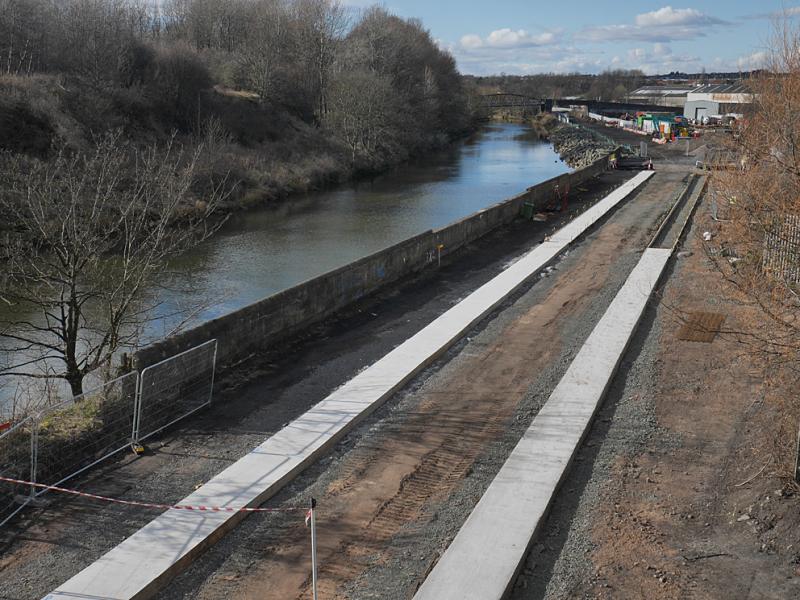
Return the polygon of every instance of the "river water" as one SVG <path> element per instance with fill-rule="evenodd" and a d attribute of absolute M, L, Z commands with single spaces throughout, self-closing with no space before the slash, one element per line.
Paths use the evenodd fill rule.
<path fill-rule="evenodd" d="M 465 142 L 372 179 L 305 196 L 295 196 L 278 206 L 233 214 L 220 231 L 203 244 L 172 262 L 169 288 L 153 290 L 158 304 L 156 319 L 145 328 L 143 344 L 164 336 L 174 328 L 177 320 L 173 315 L 190 307 L 204 306 L 192 316 L 195 324 L 229 312 L 427 230 L 440 227 L 525 190 L 531 186 L 569 170 L 548 143 L 536 140 L 527 127 L 517 124 L 497 123 L 488 125 Z M 0 388 L 0 410 L 6 396 Z"/>
<path fill-rule="evenodd" d="M 191 283 L 191 293 L 161 292 L 162 315 L 202 300 L 206 307 L 198 317 L 203 320 L 224 314 L 432 228 L 440 227 L 523 191 L 528 187 L 570 170 L 547 143 L 532 139 L 526 126 L 515 124 L 490 124 L 464 143 L 415 163 L 408 164 L 374 179 L 292 199 L 276 207 L 235 214 L 213 238 L 174 263 L 180 283 Z M 149 338 L 162 336 L 170 326 L 160 322 L 147 333 Z"/>

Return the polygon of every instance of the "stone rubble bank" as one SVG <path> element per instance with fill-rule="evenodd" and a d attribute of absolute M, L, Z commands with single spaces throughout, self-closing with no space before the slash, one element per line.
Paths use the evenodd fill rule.
<path fill-rule="evenodd" d="M 613 140 L 603 135 L 579 126 L 560 124 L 549 132 L 548 137 L 563 160 L 575 170 L 589 165 L 614 151 L 617 147 Z"/>

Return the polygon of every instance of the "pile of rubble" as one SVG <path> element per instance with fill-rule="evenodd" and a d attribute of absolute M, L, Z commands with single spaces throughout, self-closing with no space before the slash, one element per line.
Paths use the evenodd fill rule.
<path fill-rule="evenodd" d="M 576 169 L 582 168 L 611 153 L 617 146 L 611 139 L 587 129 L 575 126 L 562 124 L 550 132 L 549 137 L 555 149 L 566 163 Z"/>

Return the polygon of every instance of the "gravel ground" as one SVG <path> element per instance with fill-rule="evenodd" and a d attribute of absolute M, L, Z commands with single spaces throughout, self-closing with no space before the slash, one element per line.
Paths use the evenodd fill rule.
<path fill-rule="evenodd" d="M 594 566 L 587 556 L 594 547 L 590 537 L 590 528 L 596 507 L 606 496 L 610 469 L 620 456 L 636 454 L 656 435 L 662 440 L 664 452 L 670 451 L 671 443 L 664 432 L 659 430 L 654 409 L 653 367 L 661 333 L 657 317 L 659 306 L 651 303 L 640 324 L 590 432 L 578 453 L 569 475 L 553 502 L 553 508 L 542 532 L 529 553 L 510 598 L 516 600 L 537 598 L 560 599 L 573 597 L 577 586 L 591 579 Z"/>
<path fill-rule="evenodd" d="M 660 590 L 639 588 L 642 557 L 663 552 L 665 563 L 674 565 L 673 548 L 709 545 L 712 538 L 723 538 L 720 546 L 734 553 L 747 546 L 752 556 L 738 555 L 739 570 L 728 576 L 728 586 L 740 589 L 735 598 L 783 597 L 778 587 L 788 586 L 783 574 L 769 574 L 778 581 L 760 589 L 751 576 L 766 564 L 764 546 L 731 537 L 724 541 L 724 526 L 716 525 L 713 515 L 698 516 L 700 532 L 683 537 L 674 529 L 681 520 L 668 516 L 663 523 L 654 518 L 670 497 L 670 485 L 686 484 L 661 477 L 661 489 L 652 484 L 644 496 L 630 500 L 619 465 L 634 465 L 647 457 L 649 463 L 670 465 L 668 459 L 686 445 L 688 434 L 702 447 L 702 429 L 684 434 L 681 429 L 660 426 L 665 411 L 676 407 L 656 404 L 665 395 L 658 383 L 670 378 L 663 365 L 665 324 L 671 326 L 668 335 L 675 336 L 674 313 L 659 302 L 650 304 L 592 427 L 558 493 L 544 527 L 529 552 L 510 596 L 511 600 L 581 598 L 684 598 L 687 591 L 673 586 L 673 579 L 683 581 L 666 567 L 657 568 L 646 562 L 645 583 L 663 582 Z M 701 506 L 713 507 L 733 491 L 719 480 L 706 496 L 704 486 L 696 481 L 687 495 L 695 500 L 694 508 L 680 505 L 676 499 L 667 502 L 671 511 L 703 513 Z M 660 172 L 686 170 L 691 159 L 684 156 L 682 144 L 656 148 L 659 157 L 669 162 L 655 167 Z M 678 557 L 679 566 L 671 566 L 693 584 L 709 580 L 702 571 L 719 578 L 721 571 L 713 561 L 701 567 Z M 658 294 L 676 285 L 680 290 L 681 278 L 696 279 L 697 273 L 686 274 L 686 258 L 671 261 Z M 707 448 L 707 455 L 718 455 L 720 463 L 726 464 L 737 451 L 732 447 Z M 619 522 L 638 532 L 647 543 L 637 549 L 638 540 L 616 530 Z M 613 566 L 597 561 L 597 556 L 619 555 Z M 636 501 L 637 518 L 629 519 L 630 504 L 621 504 L 626 500 Z M 720 403 L 735 412 L 736 399 L 723 397 Z M 634 135 L 612 130 L 611 134 L 623 142 Z M 706 591 L 695 597 L 720 597 L 706 583 Z M 607 524 L 598 522 L 607 514 L 615 515 L 616 523 Z M 733 436 L 744 446 L 751 444 L 741 435 Z M 706 301 L 713 304 L 711 297 L 720 291 L 712 288 Z M 621 571 L 610 577 L 609 570 L 630 569 L 628 573 Z M 680 383 L 669 381 L 670 387 L 680 389 Z M 703 390 L 703 398 L 713 393 L 713 389 Z M 597 534 L 605 545 L 601 554 Z M 720 480 L 726 477 L 724 468 L 719 471 Z M 736 474 L 736 482 L 746 478 Z"/>
<path fill-rule="evenodd" d="M 150 442 L 147 455 L 139 459 L 128 457 L 70 484 L 91 492 L 127 499 L 169 503 L 178 501 L 326 395 L 365 366 L 408 337 L 501 270 L 518 255 L 549 233 L 566 215 L 547 224 L 520 222 L 485 238 L 444 262 L 440 270 L 428 271 L 358 305 L 275 352 L 257 357 L 221 379 L 214 405 L 160 439 Z M 54 497 L 46 510 L 27 509 L 11 528 L 4 528 L 0 548 L 0 570 L 4 583 L 0 591 L 1 598 L 40 598 L 154 518 L 152 513 L 111 505 L 103 505 Z M 574 210 L 579 210 L 607 193 L 630 175 L 609 173 L 585 186 L 586 192 L 573 194 Z M 342 451 L 338 450 L 314 471 L 322 472 Z M 356 442 L 344 441 L 342 449 Z"/>
<path fill-rule="evenodd" d="M 518 406 L 509 426 L 500 437 L 487 445 L 465 478 L 445 500 L 429 504 L 420 518 L 412 520 L 392 538 L 386 550 L 375 556 L 372 567 L 360 573 L 340 595 L 351 598 L 409 598 L 455 534 L 567 368 L 576 353 L 636 263 L 654 228 L 660 209 L 666 211 L 670 206 L 651 203 L 645 209 L 633 199 L 608 220 L 621 225 L 628 235 L 623 252 L 618 255 L 600 292 L 592 295 L 587 309 L 567 321 L 562 331 L 561 350 L 548 367 L 538 372 Z M 309 496 L 322 497 L 337 480 L 351 477 L 346 465 L 353 455 L 379 452 L 386 433 L 396 429 L 417 410 L 420 402 L 461 369 L 465 360 L 483 350 L 513 323 L 547 296 L 556 277 L 547 277 L 509 300 L 495 315 L 467 335 L 461 342 L 356 430 L 328 456 L 297 479 L 274 500 L 285 505 L 303 503 Z M 160 597 L 170 599 L 204 597 L 247 597 L 239 588 L 239 577 L 245 577 L 267 553 L 264 549 L 279 543 L 281 535 L 288 535 L 292 524 L 281 517 L 266 519 L 250 519 L 225 538 L 166 589 Z M 596 236 L 596 231 L 560 260 L 557 272 L 567 273 L 586 258 L 585 252 Z M 680 177 L 666 176 L 659 188 L 665 200 L 672 188 L 663 184 L 668 180 L 678 186 Z M 262 597 L 272 597 L 266 589 Z"/>
<path fill-rule="evenodd" d="M 353 586 L 352 598 L 370 598 L 405 599 L 410 597 L 457 533 L 467 516 L 472 510 L 561 378 L 584 342 L 639 259 L 638 253 L 628 253 L 615 263 L 611 277 L 602 292 L 593 297 L 590 309 L 568 324 L 562 337 L 562 350 L 557 360 L 537 376 L 520 403 L 511 424 L 500 439 L 491 444 L 475 464 L 458 491 L 445 502 L 431 508 L 432 518 L 424 527 L 424 536 L 417 529 L 395 540 L 395 548 L 414 547 L 396 553 L 394 559 L 364 574 L 361 581 Z M 519 311 L 536 302 L 538 294 L 532 294 L 520 301 Z M 520 317 L 515 309 L 503 317 L 511 319 Z M 558 266 L 565 270 L 570 267 L 568 259 Z"/>
<path fill-rule="evenodd" d="M 554 507 L 517 580 L 511 599 L 582 598 L 597 600 L 624 598 L 770 599 L 797 598 L 800 585 L 796 489 L 770 473 L 761 474 L 765 448 L 782 406 L 772 404 L 760 363 L 723 332 L 711 344 L 683 341 L 678 335 L 680 310 L 706 310 L 726 315 L 726 328 L 736 331 L 757 317 L 752 307 L 729 295 L 721 279 L 709 271 L 699 234 L 710 226 L 702 204 L 684 241 L 682 253 L 672 261 L 660 293 L 663 301 L 650 307 L 577 460 L 554 502 Z"/>
<path fill-rule="evenodd" d="M 601 130 L 594 128 L 587 128 L 580 125 L 565 125 L 561 124 L 549 133 L 549 140 L 553 143 L 554 147 L 564 161 L 574 168 L 578 169 L 589 165 L 612 152 L 618 145 Z"/>

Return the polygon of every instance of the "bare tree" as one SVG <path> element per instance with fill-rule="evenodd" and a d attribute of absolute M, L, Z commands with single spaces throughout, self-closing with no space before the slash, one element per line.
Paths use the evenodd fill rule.
<path fill-rule="evenodd" d="M 282 100 L 278 88 L 282 72 L 289 60 L 288 54 L 291 50 L 291 39 L 289 16 L 283 4 L 278 0 L 261 0 L 252 6 L 246 40 L 240 54 L 240 65 L 247 82 L 265 100 Z"/>
<path fill-rule="evenodd" d="M 338 46 L 349 25 L 348 14 L 343 5 L 336 0 L 296 0 L 296 7 L 299 30 L 299 44 L 307 66 L 311 91 L 315 99 L 317 118 L 323 120 L 327 108 L 328 87 L 331 68 L 335 60 Z"/>
<path fill-rule="evenodd" d="M 148 292 L 165 268 L 165 260 L 205 239 L 215 228 L 210 219 L 223 193 L 220 188 L 202 201 L 192 202 L 190 189 L 198 153 L 186 157 L 171 141 L 162 149 L 135 150 L 116 134 L 110 134 L 100 140 L 91 154 L 70 154 L 63 149 L 49 163 L 5 154 L 0 169 L 0 213 L 11 226 L 0 246 L 0 261 L 4 266 L 0 292 L 4 301 L 11 305 L 11 316 L 0 322 L 0 338 L 8 355 L 28 357 L 8 363 L 0 372 L 0 376 L 66 380 L 74 396 L 82 393 L 84 376 L 102 367 L 111 373 L 113 356 L 121 349 L 134 345 L 153 308 Z"/>
<path fill-rule="evenodd" d="M 791 348 L 793 353 L 800 350 L 800 327 L 797 310 L 800 305 L 800 250 L 798 238 L 800 234 L 800 32 L 787 22 L 779 26 L 773 41 L 769 68 L 749 81 L 753 97 L 752 110 L 747 114 L 731 144 L 738 161 L 733 170 L 721 170 L 713 177 L 713 189 L 725 219 L 720 222 L 717 243 L 722 245 L 716 263 L 732 283 L 756 303 L 782 333 L 772 332 L 764 336 L 765 349 L 772 345 L 771 353 L 783 354 Z"/>
<path fill-rule="evenodd" d="M 325 125 L 332 130 L 334 134 L 346 143 L 351 153 L 351 161 L 354 165 L 360 152 L 371 159 L 381 143 L 387 143 L 392 127 L 393 100 L 394 96 L 389 78 L 375 73 L 362 71 L 341 73 L 335 78 L 331 86 L 329 101 L 329 110 L 326 116 Z"/>
<path fill-rule="evenodd" d="M 737 160 L 714 173 L 710 193 L 716 209 L 703 225 L 714 237 L 705 247 L 713 264 L 732 288 L 731 296 L 752 309 L 750 322 L 744 323 L 741 331 L 730 332 L 750 356 L 761 359 L 768 369 L 773 398 L 780 406 L 775 419 L 775 448 L 771 451 L 782 475 L 792 471 L 800 410 L 795 393 L 800 376 L 800 30 L 787 19 L 776 26 L 767 69 L 748 81 L 753 96 L 752 107 L 741 121 L 726 157 L 734 156 Z M 790 390 L 783 397 L 780 390 Z"/>

